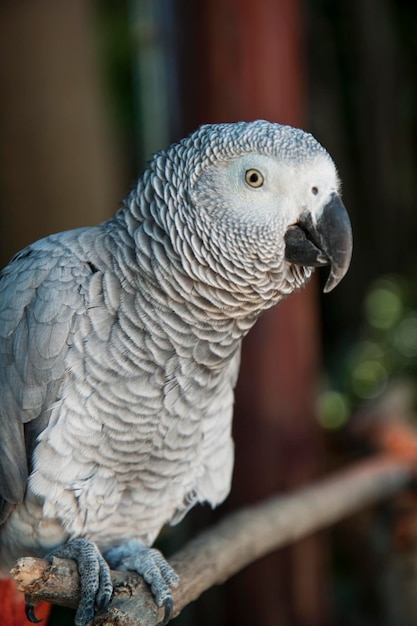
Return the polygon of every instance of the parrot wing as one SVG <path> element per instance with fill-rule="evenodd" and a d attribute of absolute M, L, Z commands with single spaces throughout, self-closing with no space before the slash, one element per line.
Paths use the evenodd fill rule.
<path fill-rule="evenodd" d="M 74 316 L 83 305 L 82 286 L 82 271 L 88 273 L 88 267 L 76 268 L 65 262 L 68 256 L 65 249 L 49 242 L 49 238 L 19 252 L 0 274 L 0 506 L 0 524 L 5 521 L 13 505 L 23 500 L 30 466 L 30 460 L 37 435 L 44 429 L 49 417 L 47 408 L 55 401 L 65 373 L 65 356 L 69 346 L 69 338 Z"/>

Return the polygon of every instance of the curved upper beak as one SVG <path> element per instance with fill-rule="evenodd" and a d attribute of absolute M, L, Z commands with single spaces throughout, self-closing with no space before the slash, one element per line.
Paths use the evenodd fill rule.
<path fill-rule="evenodd" d="M 330 273 L 323 292 L 330 292 L 342 279 L 349 268 L 352 252 L 352 231 L 350 221 L 345 208 L 339 196 L 333 192 L 329 201 L 323 208 L 322 212 L 314 224 L 312 216 L 308 211 L 303 213 L 297 223 L 289 227 L 285 235 L 285 258 L 288 262 L 305 266 L 315 266 L 330 265 Z"/>

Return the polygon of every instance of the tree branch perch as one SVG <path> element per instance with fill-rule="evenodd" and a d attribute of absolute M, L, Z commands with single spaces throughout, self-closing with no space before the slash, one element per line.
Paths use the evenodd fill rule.
<path fill-rule="evenodd" d="M 226 580 L 250 563 L 276 549 L 332 524 L 361 509 L 393 495 L 410 482 L 414 476 L 414 459 L 394 458 L 390 455 L 383 454 L 359 463 L 352 467 L 290 495 L 279 496 L 232 514 L 219 523 L 190 542 L 170 559 L 171 564 L 180 576 L 180 585 L 173 591 L 174 613 L 175 617 L 188 604 L 199 597 L 207 589 Z M 76 607 L 79 595 L 78 575 L 74 562 L 57 559 L 51 564 L 38 559 L 25 558 L 18 561 L 12 572 L 21 590 L 35 601 L 44 600 L 70 607 Z M 114 596 L 108 610 L 93 620 L 94 626 L 155 626 L 162 618 L 162 611 L 157 609 L 145 584 L 134 575 L 129 573 L 113 572 Z"/>

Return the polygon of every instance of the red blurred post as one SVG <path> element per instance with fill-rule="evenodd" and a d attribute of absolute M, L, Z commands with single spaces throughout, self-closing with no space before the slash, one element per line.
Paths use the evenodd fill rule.
<path fill-rule="evenodd" d="M 303 98 L 304 86 L 302 60 L 300 7 L 298 0 L 206 0 L 206 22 L 208 30 L 209 57 L 208 61 L 209 99 L 209 113 L 211 122 L 236 121 L 237 118 L 248 119 L 262 118 L 300 126 L 303 120 Z"/>
<path fill-rule="evenodd" d="M 309 287 L 264 316 L 245 340 L 240 378 L 238 386 L 234 426 L 236 446 L 236 465 L 232 492 L 227 505 L 237 507 L 263 498 L 273 492 L 290 490 L 313 479 L 320 472 L 322 447 L 321 438 L 314 416 L 314 400 L 317 384 L 319 360 L 317 318 L 316 284 Z M 200 15 L 201 36 L 207 48 L 205 62 L 207 77 L 200 121 L 211 122 L 246 120 L 261 118 L 303 127 L 304 77 L 300 3 L 296 0 L 205 0 L 205 15 Z M 325 559 L 322 540 L 315 536 L 255 564 L 227 584 L 225 596 L 229 605 L 228 625 L 261 624 L 265 626 L 316 626 L 326 623 L 325 582 Z"/>

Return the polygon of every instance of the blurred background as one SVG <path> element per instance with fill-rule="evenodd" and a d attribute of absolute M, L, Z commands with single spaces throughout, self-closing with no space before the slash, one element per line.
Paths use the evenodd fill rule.
<path fill-rule="evenodd" d="M 301 127 L 312 132 L 334 158 L 343 182 L 343 196 L 353 224 L 355 248 L 351 270 L 335 292 L 323 297 L 319 293 L 326 274 L 315 277 L 309 287 L 263 317 L 246 340 L 238 389 L 234 426 L 237 456 L 232 495 L 217 512 L 198 507 L 178 528 L 163 537 L 163 548 L 168 555 L 197 531 L 229 511 L 279 492 L 290 491 L 356 459 L 361 453 L 347 434 L 351 415 L 399 382 L 412 389 L 417 375 L 417 211 L 417 4 L 412 0 L 64 0 L 2 0 L 0 10 L 0 265 L 27 243 L 52 232 L 102 221 L 112 214 L 153 153 L 202 124 L 262 118 Z M 416 583 L 417 558 L 405 557 L 392 538 L 392 505 L 371 510 L 260 561 L 187 608 L 176 622 L 180 625 L 345 626 L 405 626 L 417 624 Z M 73 623 L 71 613 L 54 608 L 50 624 L 57 626 Z"/>

